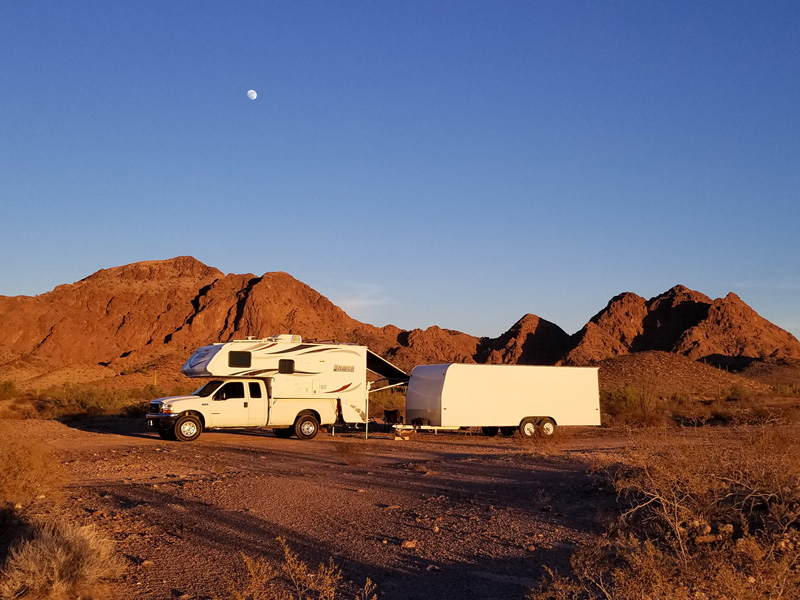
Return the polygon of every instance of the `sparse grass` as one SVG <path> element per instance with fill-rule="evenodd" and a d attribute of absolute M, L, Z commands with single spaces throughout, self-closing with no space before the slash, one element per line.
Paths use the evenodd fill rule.
<path fill-rule="evenodd" d="M 627 465 L 605 471 L 618 496 L 623 517 L 601 544 L 580 548 L 571 558 L 572 575 L 564 576 L 554 572 L 527 598 L 562 600 L 613 598 L 626 599 L 659 598 L 732 598 L 743 599 L 798 598 L 800 594 L 800 440 L 797 428 L 769 427 L 743 431 L 737 440 L 724 442 L 709 438 L 703 443 L 683 443 L 672 435 L 668 441 L 651 439 L 637 444 Z"/>
<path fill-rule="evenodd" d="M 63 385 L 16 398 L 2 415 L 7 418 L 68 418 L 114 415 L 140 417 L 146 414 L 148 402 L 159 397 L 190 394 L 194 387 L 182 385 L 168 389 L 152 385 L 148 385 L 141 388 L 123 389 L 107 389 L 89 385 Z"/>
<path fill-rule="evenodd" d="M 100 537 L 94 529 L 88 526 L 80 526 L 64 521 L 35 522 L 28 536 L 13 546 L 0 576 L 0 599 L 7 600 L 77 597 L 88 598 L 106 581 L 119 575 L 123 569 L 114 554 L 113 545 Z"/>
<path fill-rule="evenodd" d="M 331 558 L 326 564 L 320 564 L 316 569 L 312 569 L 291 550 L 284 538 L 277 538 L 283 550 L 283 562 L 277 567 L 265 558 L 254 558 L 241 554 L 247 571 L 247 578 L 243 581 L 228 581 L 228 600 L 334 600 L 344 593 L 343 589 L 341 571 Z M 367 578 L 364 588 L 355 594 L 354 600 L 376 600 L 375 585 Z"/>

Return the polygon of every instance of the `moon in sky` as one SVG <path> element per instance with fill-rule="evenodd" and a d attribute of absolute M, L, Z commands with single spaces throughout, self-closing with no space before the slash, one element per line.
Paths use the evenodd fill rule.
<path fill-rule="evenodd" d="M 247 97 L 251 100 L 255 100 L 257 97 L 257 93 L 256 91 L 251 89 L 247 93 Z"/>

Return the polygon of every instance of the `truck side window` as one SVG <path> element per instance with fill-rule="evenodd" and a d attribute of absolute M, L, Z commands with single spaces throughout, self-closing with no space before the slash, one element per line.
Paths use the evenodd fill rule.
<path fill-rule="evenodd" d="M 292 374 L 295 372 L 294 367 L 294 360 L 288 359 L 280 359 L 279 362 L 279 374 Z"/>
<path fill-rule="evenodd" d="M 214 400 L 218 400 L 237 399 L 244 398 L 244 386 L 243 382 L 229 382 L 222 387 L 214 396 Z"/>
<path fill-rule="evenodd" d="M 251 398 L 262 398 L 261 390 L 261 386 L 256 382 L 249 382 L 249 390 Z"/>

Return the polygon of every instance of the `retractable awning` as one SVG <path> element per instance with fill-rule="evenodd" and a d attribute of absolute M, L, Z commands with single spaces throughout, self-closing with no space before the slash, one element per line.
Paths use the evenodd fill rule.
<path fill-rule="evenodd" d="M 402 370 L 372 351 L 367 348 L 367 369 L 388 380 L 392 383 L 408 383 L 410 376 Z"/>

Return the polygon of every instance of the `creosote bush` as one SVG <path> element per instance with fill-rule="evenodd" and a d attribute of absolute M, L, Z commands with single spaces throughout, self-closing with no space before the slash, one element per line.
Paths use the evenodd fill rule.
<path fill-rule="evenodd" d="M 277 538 L 283 550 L 283 562 L 277 567 L 264 558 L 254 558 L 241 554 L 247 571 L 247 578 L 243 581 L 229 581 L 227 600 L 334 600 L 343 593 L 341 572 L 331 558 L 327 564 L 320 564 L 316 569 L 312 569 L 291 550 L 284 538 Z M 367 578 L 364 587 L 355 594 L 355 600 L 376 600 L 375 585 Z"/>
<path fill-rule="evenodd" d="M 0 599 L 7 600 L 76 597 L 89 597 L 106 581 L 118 576 L 123 569 L 114 553 L 113 545 L 99 536 L 94 529 L 88 526 L 80 526 L 64 521 L 34 522 L 28 535 L 12 547 L 7 560 L 0 574 Z"/>
<path fill-rule="evenodd" d="M 759 599 L 800 597 L 800 439 L 796 428 L 775 428 L 742 433 L 737 442 L 694 444 L 644 442 L 637 447 L 629 465 L 607 470 L 607 475 L 616 490 L 623 512 L 620 520 L 602 544 L 579 549 L 571 558 L 572 576 L 553 574 L 528 596 L 532 599 L 569 599 L 716 598 Z"/>

